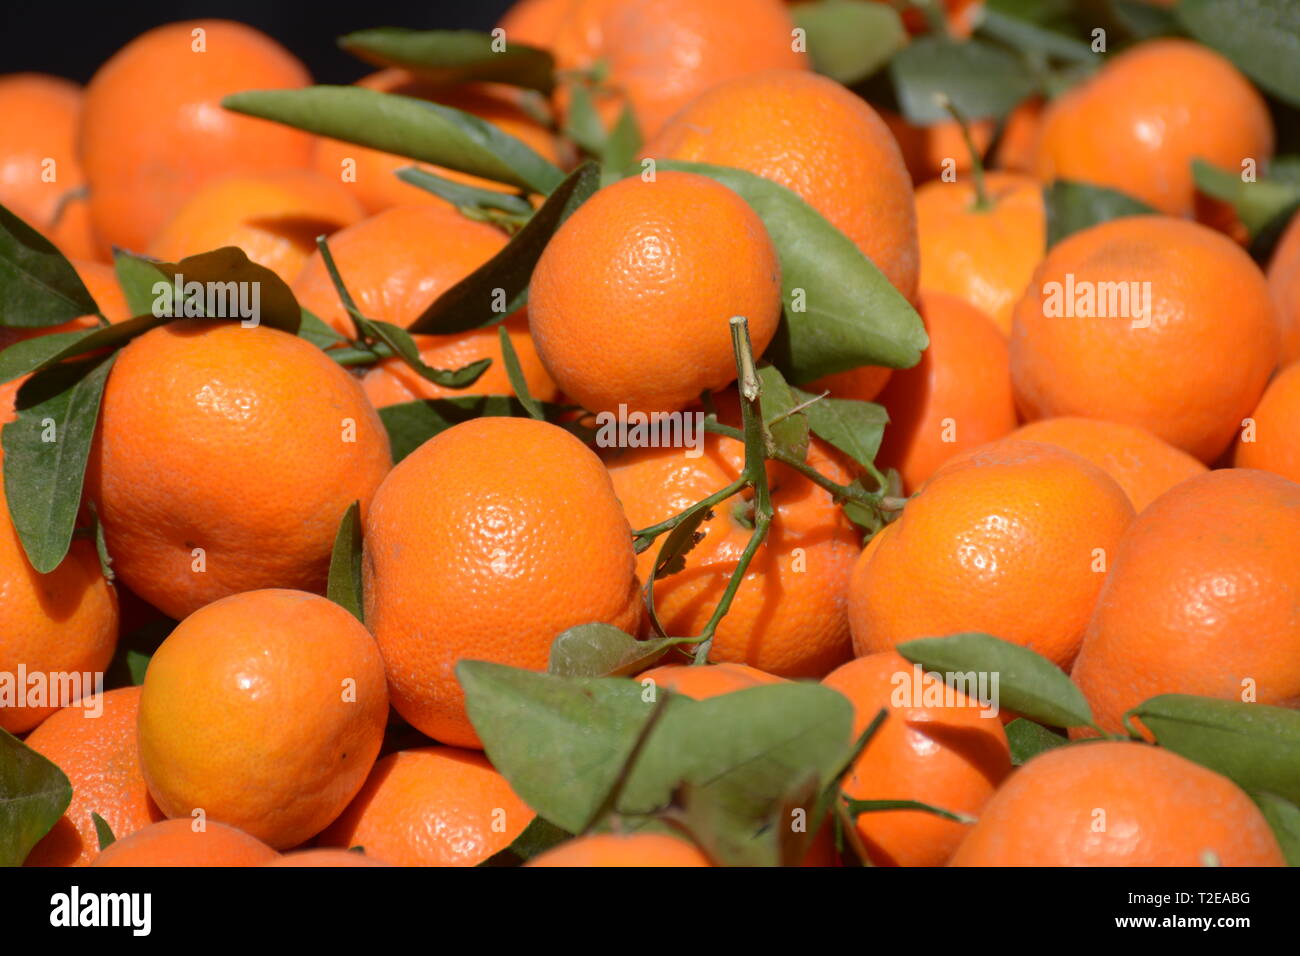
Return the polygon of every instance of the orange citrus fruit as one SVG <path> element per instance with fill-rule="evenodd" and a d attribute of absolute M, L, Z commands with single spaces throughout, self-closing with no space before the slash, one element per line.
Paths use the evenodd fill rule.
<path fill-rule="evenodd" d="M 26 745 L 58 766 L 72 784 L 72 803 L 46 836 L 30 851 L 25 866 L 83 866 L 89 864 L 100 851 L 93 813 L 103 818 L 116 838 L 121 839 L 164 817 L 150 796 L 141 769 L 137 739 L 137 718 L 141 688 L 124 687 L 82 699 L 77 706 L 64 708 L 47 719 L 26 738 Z"/>
<path fill-rule="evenodd" d="M 854 569 L 847 608 L 857 654 L 887 650 L 909 639 L 978 631 L 1033 649 L 1065 669 L 1072 662 L 1121 536 L 1134 514 L 1126 495 L 1109 475 L 1083 458 L 1050 444 L 1003 439 L 955 457 L 934 473 L 874 547 L 864 552 Z"/>
<path fill-rule="evenodd" d="M 1283 866 L 1285 860 L 1263 815 L 1246 794 L 1226 778 L 1168 751 L 1136 742 L 1097 742 L 1055 749 L 1029 760 L 991 799 L 950 862 L 955 866 Z"/>
<path fill-rule="evenodd" d="M 1011 438 L 1057 445 L 1083 457 L 1107 472 L 1127 494 L 1136 512 L 1141 512 L 1157 497 L 1181 482 L 1205 472 L 1206 468 L 1201 462 L 1137 426 L 1075 417 L 1046 418 L 1023 426 L 1011 434 Z"/>
<path fill-rule="evenodd" d="M 361 791 L 334 824 L 320 836 L 320 846 L 359 847 L 381 859 L 400 866 L 474 866 L 510 845 L 536 816 L 480 752 L 442 746 L 431 746 L 392 753 L 377 763 Z"/>
<path fill-rule="evenodd" d="M 635 680 L 639 682 L 652 681 L 657 687 L 673 691 L 696 700 L 701 700 L 735 691 L 766 684 L 784 682 L 784 679 L 744 664 L 722 663 L 701 666 L 672 664 L 662 665 L 647 670 L 636 676 Z"/>
<path fill-rule="evenodd" d="M 1009 744 L 998 716 L 959 690 L 945 688 L 940 680 L 891 651 L 869 654 L 842 665 L 824 678 L 823 684 L 847 696 L 855 707 L 854 738 L 862 734 L 883 708 L 887 715 L 841 785 L 845 795 L 854 800 L 913 800 L 958 814 L 975 815 L 1011 770 Z M 924 810 L 868 811 L 857 816 L 857 831 L 874 865 L 935 866 L 945 863 L 965 834 L 967 826 Z"/>
<path fill-rule="evenodd" d="M 1254 426 L 1254 432 L 1248 442 L 1244 433 L 1238 439 L 1235 450 L 1234 462 L 1238 468 L 1263 469 L 1300 483 L 1300 362 L 1287 367 L 1271 382 L 1250 418 Z"/>
<path fill-rule="evenodd" d="M 570 626 L 602 621 L 634 632 L 642 615 L 629 526 L 599 459 L 574 436 L 554 425 L 529 419 L 481 418 L 458 424 L 427 441 L 395 467 L 376 494 L 364 527 L 365 618 L 384 653 L 393 705 L 408 722 L 435 740 L 474 748 L 480 744 L 467 716 L 454 666 L 462 659 L 486 660 L 537 670 L 546 668 L 552 639 Z M 554 575 L 563 568 L 563 585 Z"/>
<path fill-rule="evenodd" d="M 171 262 L 224 246 L 238 246 L 253 261 L 277 273 L 285 282 L 292 282 L 316 247 L 316 236 L 332 233 L 363 218 L 361 207 L 343 187 L 307 170 L 279 170 L 267 172 L 239 174 L 207 182 L 191 195 L 151 241 L 146 252 L 152 257 Z"/>
<path fill-rule="evenodd" d="M 662 834 L 642 833 L 617 834 L 608 833 L 582 836 L 565 842 L 528 861 L 524 866 L 533 867 L 688 867 L 713 866 L 707 857 L 692 845 L 679 838 Z"/>
<path fill-rule="evenodd" d="M 327 848 L 317 848 L 283 854 L 261 865 L 269 867 L 305 868 L 329 867 L 387 867 L 391 865 L 366 854 L 352 851 Z"/>
<path fill-rule="evenodd" d="M 154 823 L 110 845 L 93 860 L 92 867 L 239 867 L 260 865 L 276 857 L 276 851 L 255 838 L 233 827 L 207 820 L 198 831 L 194 829 L 196 821 L 185 819 L 173 819 Z"/>
<path fill-rule="evenodd" d="M 1008 434 L 1017 423 L 1010 381 L 1008 348 L 997 328 L 986 315 L 956 296 L 927 290 L 921 294 L 921 314 L 931 342 L 917 365 L 910 369 L 895 371 L 884 391 L 876 398 L 890 414 L 876 461 L 882 466 L 897 468 L 907 489 L 916 490 L 946 459 Z"/>
<path fill-rule="evenodd" d="M 722 388 L 736 377 L 729 318 L 746 316 L 755 356 L 761 354 L 775 334 L 781 311 L 780 265 L 762 219 L 735 193 L 712 179 L 688 173 L 661 172 L 651 182 L 631 177 L 599 191 L 562 224 L 538 261 L 530 286 L 529 310 L 533 334 L 542 362 L 565 394 L 593 412 L 614 412 L 624 405 L 635 412 L 676 411 L 697 399 L 702 392 Z"/>
<path fill-rule="evenodd" d="M 1072 676 L 1089 701 L 1100 727 L 1121 731 L 1123 713 L 1151 697 L 1165 693 L 1184 693 L 1294 707 L 1300 704 L 1300 582 L 1300 554 L 1294 546 L 1300 531 L 1300 485 L 1274 474 L 1246 469 L 1223 469 L 1187 480 L 1147 506 L 1122 539 L 1088 627 Z"/>
<path fill-rule="evenodd" d="M 180 623 L 151 658 L 144 682 L 139 715 L 140 757 L 151 794 L 168 817 L 183 817 L 200 808 L 213 819 L 239 827 L 278 849 L 293 847 L 319 832 L 335 819 L 361 787 L 379 752 L 388 713 L 383 664 L 373 640 L 362 624 L 341 606 L 316 595 L 286 590 L 260 590 L 234 595 L 199 609 Z"/>
<path fill-rule="evenodd" d="M 98 69 L 86 90 L 79 133 L 79 150 L 90 192 L 90 208 L 95 230 L 103 242 L 142 252 L 156 233 L 203 183 L 227 174 L 304 167 L 310 162 L 314 139 L 305 132 L 225 110 L 220 103 L 226 95 L 250 89 L 288 89 L 308 86 L 311 79 L 302 64 L 275 41 L 248 26 L 230 21 L 207 19 L 166 24 L 136 37 Z"/>
<path fill-rule="evenodd" d="M 1029 177 L 1011 173 L 988 172 L 983 180 L 988 207 L 978 207 L 975 187 L 969 179 L 951 183 L 937 180 L 926 183 L 916 193 L 918 229 L 921 254 L 920 286 L 925 291 L 957 295 L 989 316 L 1004 335 L 1010 334 L 1014 306 L 1023 293 L 1046 250 L 1046 216 L 1041 185 Z"/>
<path fill-rule="evenodd" d="M 1241 421 L 1254 408 L 1277 361 L 1278 339 L 1274 308 L 1264 276 L 1246 253 L 1226 237 L 1194 223 L 1154 215 L 1111 220 L 1071 235 L 1050 250 L 1016 308 L 1011 340 L 1011 372 L 1018 406 L 1029 420 L 1059 416 L 1084 416 L 1140 426 L 1203 461 L 1211 461 L 1228 445 Z"/>
<path fill-rule="evenodd" d="M 1267 278 L 1277 307 L 1281 334 L 1281 347 L 1280 364 L 1287 365 L 1300 361 L 1300 213 L 1294 215 L 1275 248 L 1267 270 Z"/>
<path fill-rule="evenodd" d="M 100 423 L 87 472 L 87 489 L 97 508 L 116 574 L 141 597 L 176 620 L 217 598 L 241 591 L 276 586 L 323 590 L 338 523 L 354 500 L 365 506 L 391 464 L 387 434 L 356 380 L 308 341 L 266 326 L 246 328 L 235 322 L 187 320 L 163 325 L 135 339 L 119 352 L 105 388 Z"/>
<path fill-rule="evenodd" d="M 1082 181 L 1124 192 L 1169 215 L 1186 216 L 1193 212 L 1195 191 L 1191 162 L 1198 158 L 1239 174 L 1244 159 L 1266 166 L 1274 150 L 1274 132 L 1265 100 L 1227 59 L 1207 47 L 1183 39 L 1163 38 L 1142 42 L 1107 61 L 1099 72 L 1054 100 L 1045 108 L 1037 141 L 1035 175 L 1046 181 L 1058 179 Z"/>
<path fill-rule="evenodd" d="M 677 114 L 643 150 L 643 156 L 730 166 L 760 175 L 790 189 L 848 236 L 903 295 L 912 300 L 917 292 L 918 260 L 916 217 L 910 176 L 889 128 L 866 102 L 831 79 L 802 71 L 770 70 L 726 82 L 701 95 Z"/>
<path fill-rule="evenodd" d="M 927 125 L 914 124 L 892 110 L 880 109 L 879 113 L 897 142 L 913 183 L 920 184 L 945 174 L 966 173 L 971 169 L 971 157 L 960 126 L 956 121 L 947 120 Z M 970 122 L 971 137 L 978 152 L 983 154 L 993 140 L 994 124 L 992 120 L 983 119 Z"/>

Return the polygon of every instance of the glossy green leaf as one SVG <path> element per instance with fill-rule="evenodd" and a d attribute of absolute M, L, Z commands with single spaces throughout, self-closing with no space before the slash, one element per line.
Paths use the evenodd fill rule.
<path fill-rule="evenodd" d="M 572 838 L 572 834 L 558 827 L 538 815 L 529 824 L 521 834 L 507 847 L 477 865 L 481 867 L 510 867 L 519 866 L 546 851 Z"/>
<path fill-rule="evenodd" d="M 698 173 L 715 179 L 742 195 L 763 220 L 780 257 L 785 318 L 766 355 L 794 385 L 866 364 L 903 368 L 914 366 L 929 341 L 918 313 L 855 244 L 790 189 L 742 170 L 707 164 L 659 160 L 659 168 Z"/>
<path fill-rule="evenodd" d="M 512 396 L 493 396 L 472 395 L 454 398 L 423 400 L 397 404 L 378 409 L 388 434 L 395 464 L 400 461 L 434 435 L 464 421 L 481 417 L 529 417 L 522 404 Z M 560 410 L 557 406 L 542 404 L 550 420 L 558 417 Z"/>
<path fill-rule="evenodd" d="M 359 621 L 364 622 L 364 607 L 361 564 L 362 560 L 362 533 L 359 504 L 353 501 L 343 516 L 335 537 L 329 570 L 326 596 L 350 612 Z"/>
<path fill-rule="evenodd" d="M 1260 86 L 1290 104 L 1300 106 L 1300 11 L 1300 5 L 1293 0 L 1180 0 L 1175 9 L 1176 16 L 1195 39 L 1223 54 Z"/>
<path fill-rule="evenodd" d="M 101 852 L 113 843 L 116 839 L 109 823 L 96 812 L 92 812 L 92 819 L 96 832 L 99 852 Z"/>
<path fill-rule="evenodd" d="M 85 472 L 104 388 L 115 355 L 55 366 L 32 376 L 18 391 L 16 420 L 5 425 L 0 436 L 4 453 L 3 475 L 10 516 L 32 566 L 41 574 L 55 570 L 69 550 L 80 503 Z"/>
<path fill-rule="evenodd" d="M 57 325 L 99 310 L 97 305 L 72 265 L 50 241 L 12 212 L 0 204 L 0 326 L 19 328 L 41 328 Z"/>
<path fill-rule="evenodd" d="M 68 808 L 72 797 L 72 787 L 67 777 L 57 766 L 0 728 L 0 866 L 20 866 L 32 849 L 50 830 Z"/>
<path fill-rule="evenodd" d="M 533 207 L 526 198 L 516 194 L 467 185 L 413 166 L 398 170 L 397 175 L 399 179 L 447 201 L 460 209 L 497 210 L 518 215 L 532 215 Z"/>
<path fill-rule="evenodd" d="M 1044 198 L 1048 230 L 1047 244 L 1049 248 L 1074 233 L 1109 220 L 1130 216 L 1156 214 L 1156 210 L 1141 201 L 1114 190 L 1085 183 L 1060 180 L 1044 188 Z"/>
<path fill-rule="evenodd" d="M 536 420 L 545 420 L 545 414 L 540 404 L 532 397 L 518 357 L 506 327 L 502 324 L 498 326 L 498 338 L 502 353 L 502 358 L 512 391 L 530 416 Z"/>
<path fill-rule="evenodd" d="M 767 427 L 776 448 L 799 461 L 805 461 L 810 441 L 809 419 L 803 411 L 794 411 L 799 403 L 794 390 L 788 385 L 778 369 L 772 366 L 763 366 L 757 370 L 762 388 L 760 401 L 764 423 Z"/>
<path fill-rule="evenodd" d="M 564 178 L 563 172 L 527 145 L 474 115 L 423 100 L 356 87 L 318 86 L 295 90 L 261 90 L 233 94 L 223 99 L 223 106 L 234 111 L 280 122 L 304 130 L 542 193 L 549 194 Z"/>
<path fill-rule="evenodd" d="M 804 411 L 814 434 L 863 465 L 873 464 L 890 417 L 884 407 L 870 402 L 847 399 L 838 399 L 827 396 L 809 404 Z M 797 389 L 793 391 L 798 402 L 808 402 L 817 396 Z"/>
<path fill-rule="evenodd" d="M 1049 726 L 1060 727 L 1086 726 L 1092 723 L 1091 711 L 1081 691 L 1060 668 L 1034 651 L 982 633 L 966 633 L 946 637 L 916 639 L 897 645 L 898 652 L 927 671 L 946 675 L 963 675 L 972 690 L 980 685 L 974 679 L 984 674 L 993 701 L 997 706 Z"/>
<path fill-rule="evenodd" d="M 1014 766 L 1018 766 L 1045 751 L 1070 744 L 1069 739 L 1052 731 L 1033 721 L 1023 718 L 1016 718 L 1006 725 L 1005 730 L 1010 747 L 1011 761 Z"/>
<path fill-rule="evenodd" d="M 1289 801 L 1270 793 L 1258 793 L 1251 795 L 1271 828 L 1282 850 L 1288 865 L 1292 867 L 1300 866 L 1300 807 Z"/>
<path fill-rule="evenodd" d="M 487 33 L 465 30 L 419 30 L 391 27 L 355 31 L 338 38 L 341 47 L 361 59 L 378 66 L 400 67 L 434 83 L 450 85 L 473 81 L 502 83 L 550 93 L 554 85 L 554 64 L 551 54 L 541 49 L 513 42 L 506 36 L 499 40 Z"/>
<path fill-rule="evenodd" d="M 952 118 L 943 104 L 944 97 L 950 101 L 966 116 L 972 118 L 1002 118 L 1022 101 L 1037 91 L 1037 80 L 1022 59 L 1003 48 L 979 39 L 960 41 L 931 35 L 916 38 L 890 60 L 890 72 L 900 108 L 909 121 L 923 125 L 947 121 Z"/>
<path fill-rule="evenodd" d="M 1188 695 L 1166 694 L 1149 699 L 1131 711 L 1152 734 L 1160 745 L 1227 776 L 1248 791 L 1269 792 L 1293 802 L 1300 802 L 1300 711 L 1287 708 Z"/>
<path fill-rule="evenodd" d="M 570 628 L 558 635 L 551 644 L 548 673 L 566 677 L 607 677 L 631 675 L 649 666 L 680 641 L 673 639 L 639 640 L 616 627 L 602 623 L 591 623 Z"/>
<path fill-rule="evenodd" d="M 871 76 L 909 42 L 907 32 L 898 13 L 888 5 L 862 0 L 824 0 L 795 7 L 791 11 L 797 26 L 806 31 L 809 55 L 816 70 L 845 85 L 851 85 Z"/>
<path fill-rule="evenodd" d="M 152 289 L 155 299 L 149 311 L 152 315 L 236 320 L 247 326 L 262 325 L 297 335 L 301 323 L 302 311 L 286 282 L 274 271 L 251 260 L 243 250 L 234 246 L 228 246 L 184 258 L 177 263 L 157 262 L 150 263 L 163 277 Z M 178 307 L 176 299 L 179 284 L 182 304 Z"/>

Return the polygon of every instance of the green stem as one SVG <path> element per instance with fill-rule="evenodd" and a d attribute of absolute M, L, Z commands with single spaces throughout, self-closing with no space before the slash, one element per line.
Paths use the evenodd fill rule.
<path fill-rule="evenodd" d="M 986 190 L 982 158 L 972 136 L 969 120 L 957 106 L 944 95 L 941 103 L 958 124 L 972 164 L 971 171 L 975 197 L 971 208 L 976 211 L 987 211 L 993 207 Z"/>
<path fill-rule="evenodd" d="M 365 316 L 361 313 L 345 284 L 329 249 L 326 236 L 322 234 L 315 239 L 328 273 L 342 304 L 352 319 L 357 338 L 361 340 L 366 338 L 369 323 Z"/>
<path fill-rule="evenodd" d="M 723 488 L 717 491 L 674 516 L 660 523 L 633 532 L 637 554 L 646 550 L 656 537 L 670 531 L 701 510 L 717 504 L 743 490 L 747 482 L 744 475 Z"/>

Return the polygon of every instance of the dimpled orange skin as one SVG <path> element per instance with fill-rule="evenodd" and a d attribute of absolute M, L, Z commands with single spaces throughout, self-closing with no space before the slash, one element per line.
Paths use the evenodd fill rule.
<path fill-rule="evenodd" d="M 1053 445 L 1004 439 L 951 459 L 931 477 L 882 539 L 854 568 L 849 597 L 849 617 L 857 655 L 889 649 L 908 639 L 981 631 L 1036 651 L 1066 669 L 1074 658 L 1106 573 L 1124 531 L 1134 516 L 1128 497 L 1109 475 L 1079 456 Z"/>
<path fill-rule="evenodd" d="M 1162 217 L 1146 216 L 1112 220 L 1068 236 L 1048 253 L 1017 306 L 1011 338 L 1011 373 L 1018 407 L 1027 420 L 1068 415 L 1099 418 L 1142 427 L 1205 462 L 1211 461 L 1230 443 L 1241 421 L 1255 406 L 1277 361 L 1278 341 L 1275 311 L 1264 276 L 1245 252 L 1225 236 L 1194 223 Z M 1140 301 L 1149 282 L 1150 315 L 1141 320 L 1132 306 L 1126 311 L 1120 298 L 1105 307 L 1111 314 L 1101 318 L 1068 314 L 1080 311 L 1064 292 L 1072 274 L 1075 292 L 1094 290 L 1096 299 L 1112 299 L 1107 289 L 1136 290 Z"/>
<path fill-rule="evenodd" d="M 274 40 L 243 24 L 222 20 L 195 20 L 162 25 L 135 38 L 99 68 L 87 88 L 79 135 L 79 151 L 91 193 L 91 217 L 102 242 L 140 252 L 201 184 L 226 174 L 306 167 L 312 157 L 313 136 L 290 127 L 224 110 L 221 98 L 245 90 L 302 88 L 311 82 L 305 67 Z M 194 52 L 198 29 L 206 51 Z"/>
<path fill-rule="evenodd" d="M 944 462 L 955 455 L 1006 435 L 1016 426 L 1016 413 L 1010 383 L 1008 349 L 1005 341 L 987 315 L 955 296 L 927 291 L 922 293 L 920 311 L 931 342 L 916 367 L 895 371 L 884 391 L 876 398 L 891 415 L 877 457 L 878 464 L 898 469 L 907 490 L 916 490 Z"/>
<path fill-rule="evenodd" d="M 921 258 L 920 286 L 927 291 L 954 294 L 984 312 L 1005 336 L 1010 334 L 1014 308 L 1046 252 L 1046 217 L 1041 184 L 1027 176 L 997 172 L 985 173 L 985 191 L 991 208 L 975 209 L 976 191 L 968 177 L 952 184 L 935 179 L 917 190 L 916 199 Z"/>
<path fill-rule="evenodd" d="M 1250 798 L 1228 779 L 1171 752 L 1141 743 L 1108 741 L 1051 750 L 1028 761 L 993 796 L 951 860 L 952 866 L 1206 866 L 1209 853 L 1223 866 L 1283 866 L 1285 861 L 1267 822 Z"/>
<path fill-rule="evenodd" d="M 338 524 L 349 506 L 359 499 L 363 511 L 391 464 L 387 434 L 356 380 L 308 341 L 264 325 L 245 329 L 235 322 L 188 320 L 169 323 L 135 339 L 118 353 L 104 393 L 99 430 L 88 462 L 87 491 L 96 505 L 115 570 L 126 585 L 159 610 L 178 620 L 209 602 L 239 591 L 280 586 L 323 591 Z M 201 570 L 196 570 L 194 549 L 203 548 Z"/>
<path fill-rule="evenodd" d="M 118 840 L 164 817 L 150 796 L 141 770 L 137 740 L 137 716 L 141 688 L 125 687 L 105 692 L 99 699 L 84 700 L 77 706 L 64 708 L 47 719 L 28 736 L 24 744 L 57 765 L 72 784 L 72 803 L 46 836 L 32 849 L 24 866 L 86 866 L 99 854 L 97 833 L 91 813 L 102 816 Z M 102 708 L 98 716 L 90 716 Z"/>
<path fill-rule="evenodd" d="M 119 616 L 116 590 L 102 574 L 94 542 L 75 538 L 67 555 L 56 569 L 43 576 L 31 566 L 11 520 L 3 484 L 0 480 L 0 673 L 16 675 L 20 665 L 31 673 L 102 673 L 112 658 L 118 635 Z M 57 710 L 57 706 L 0 706 L 0 727 L 14 735 L 30 730 Z"/>
<path fill-rule="evenodd" d="M 787 466 L 770 464 L 769 483 L 775 514 L 766 539 L 751 561 L 730 610 L 718 626 L 710 652 L 711 661 L 746 664 L 780 677 L 819 677 L 851 657 L 846 605 L 848 580 L 859 551 L 860 534 L 827 492 Z M 682 448 L 633 449 L 609 462 L 610 477 L 632 525 L 640 529 L 663 521 L 735 480 L 743 469 L 743 443 L 712 433 L 705 438 L 703 456 L 689 459 Z M 670 636 L 700 635 L 725 591 L 753 532 L 735 513 L 746 500 L 735 496 L 713 507 L 713 516 L 697 528 L 705 537 L 686 555 L 685 569 L 655 581 L 654 598 L 657 617 Z M 855 476 L 818 441 L 813 440 L 806 463 L 836 481 L 845 485 Z M 652 574 L 658 551 L 657 543 L 637 556 L 638 575 L 643 582 Z"/>
<path fill-rule="evenodd" d="M 470 221 L 453 210 L 433 206 L 411 205 L 390 208 L 336 234 L 328 246 L 348 290 L 365 316 L 405 328 L 415 321 L 435 299 L 498 253 L 507 244 L 504 234 L 486 224 Z M 496 326 L 445 335 L 414 335 L 423 360 L 432 367 L 453 370 L 487 357 L 493 362 L 475 384 L 463 389 L 450 389 L 421 378 L 400 359 L 382 360 L 367 373 L 362 384 L 375 407 L 418 399 L 475 394 L 513 394 L 503 359 Z M 343 335 L 355 335 L 352 322 L 340 301 L 320 252 L 312 254 L 292 287 L 300 303 Z M 542 365 L 528 331 L 526 313 L 522 309 L 507 321 L 507 328 L 531 393 L 536 399 L 550 401 L 558 390 Z"/>
<path fill-rule="evenodd" d="M 1285 366 L 1300 361 L 1300 213 L 1293 218 L 1276 246 L 1267 271 L 1267 277 L 1278 311 L 1279 326 L 1281 331 L 1281 346 L 1280 365 Z"/>
<path fill-rule="evenodd" d="M 897 145 L 884 122 L 866 102 L 831 79 L 806 72 L 773 69 L 734 80 L 706 92 L 677 114 L 643 150 L 643 156 L 726 165 L 749 171 L 790 188 L 855 243 L 905 297 L 915 300 L 919 265 L 916 219 L 911 180 Z"/>
<path fill-rule="evenodd" d="M 1113 422 L 1073 417 L 1041 419 L 1011 432 L 1011 438 L 1057 445 L 1083 457 L 1107 472 L 1123 488 L 1138 514 L 1163 493 L 1181 482 L 1206 472 L 1206 466 L 1186 453 L 1169 445 L 1142 428 Z"/>
<path fill-rule="evenodd" d="M 350 192 L 370 214 L 396 205 L 427 204 L 450 210 L 452 204 L 428 191 L 397 178 L 396 171 L 414 166 L 454 182 L 495 191 L 513 191 L 517 188 L 356 144 L 323 137 L 318 140 L 312 165 L 319 174 Z M 557 163 L 561 160 L 555 137 L 527 113 L 521 104 L 526 92 L 499 84 L 473 83 L 452 87 L 422 81 L 401 69 L 385 69 L 358 80 L 357 87 L 435 102 L 476 116 L 522 142 L 549 161 Z"/>
<path fill-rule="evenodd" d="M 1274 150 L 1274 133 L 1265 100 L 1227 59 L 1206 47 L 1187 40 L 1166 38 L 1143 42 L 1107 61 L 1099 72 L 1054 100 L 1045 108 L 1038 137 L 1034 172 L 1041 180 L 1074 180 L 1108 187 L 1132 196 L 1169 215 L 1188 216 L 1195 210 L 1191 162 L 1199 158 L 1238 174 L 1247 158 L 1266 166 Z"/>
<path fill-rule="evenodd" d="M 760 685 L 785 682 L 782 678 L 743 664 L 723 663 L 703 666 L 667 664 L 652 668 L 636 676 L 638 682 L 653 681 L 658 688 L 674 691 L 690 698 L 700 700 Z"/>
<path fill-rule="evenodd" d="M 652 183 L 633 176 L 598 191 L 561 226 L 537 263 L 530 286 L 529 311 L 532 331 L 542 363 L 565 394 L 592 412 L 616 411 L 625 403 L 630 411 L 678 411 L 697 399 L 702 392 L 723 388 L 736 377 L 729 319 L 737 315 L 747 318 L 754 356 L 760 356 L 775 335 L 781 312 L 780 266 L 774 246 L 760 218 L 739 195 L 712 179 L 689 173 L 659 172 Z"/>
<path fill-rule="evenodd" d="M 86 203 L 71 194 L 85 183 L 76 152 L 75 141 L 83 94 L 76 84 L 63 78 L 36 73 L 0 74 L 0 115 L 6 119 L 0 131 L 0 203 L 46 236 L 68 256 L 86 258 L 96 256 L 97 244 L 92 233 Z"/>
<path fill-rule="evenodd" d="M 531 867 L 704 867 L 713 865 L 701 851 L 679 838 L 662 834 L 642 833 L 619 834 L 609 833 L 581 836 L 565 842 L 528 861 L 524 866 Z"/>
<path fill-rule="evenodd" d="M 793 22 L 779 0 L 711 0 L 706 4 L 690 0 L 576 0 L 565 15 L 551 47 L 560 70 L 589 71 L 603 61 L 606 71 L 594 103 L 606 126 L 612 125 L 626 104 L 631 106 L 643 137 L 653 136 L 668 119 L 702 93 L 728 80 L 768 69 L 809 70 L 807 55 L 795 49 Z M 567 92 L 562 86 L 556 100 L 562 112 L 567 108 Z"/>
<path fill-rule="evenodd" d="M 279 849 L 297 846 L 335 819 L 361 787 L 379 752 L 389 711 L 382 660 L 370 634 L 348 611 L 326 598 L 297 591 L 273 589 L 241 593 L 210 604 L 183 620 L 152 656 L 144 682 L 139 715 L 140 758 L 149 788 L 160 808 L 170 817 L 188 817 L 199 807 L 211 818 L 235 826 Z"/>
<path fill-rule="evenodd" d="M 365 853 L 339 849 L 309 849 L 284 854 L 261 865 L 267 867 L 286 868 L 351 867 L 388 867 L 392 865 L 372 857 Z"/>
<path fill-rule="evenodd" d="M 94 867 L 234 867 L 257 866 L 277 857 L 276 851 L 255 838 L 235 828 L 210 820 L 205 821 L 203 830 L 195 833 L 192 819 L 173 819 L 155 823 L 113 843 L 97 856 L 90 865 Z"/>
<path fill-rule="evenodd" d="M 1300 705 L 1300 587 L 1300 485 L 1271 473 L 1246 469 L 1222 469 L 1186 481 L 1152 503 L 1132 525 L 1118 549 L 1088 628 L 1073 674 L 1102 728 L 1121 731 L 1123 712 L 1158 694 L 1180 692 L 1240 701 L 1250 685 L 1259 703 L 1295 707 Z"/>
<path fill-rule="evenodd" d="M 432 746 L 393 753 L 378 762 L 362 790 L 337 820 L 319 837 L 319 846 L 346 847 L 361 846 L 379 858 L 399 866 L 474 866 L 510 845 L 536 816 L 480 752 L 451 747 Z"/>
<path fill-rule="evenodd" d="M 915 800 L 958 813 L 976 815 L 1011 769 L 1009 743 L 997 714 L 984 714 L 982 705 L 956 690 L 942 700 L 952 706 L 912 706 L 927 693 L 934 695 L 940 682 L 892 651 L 861 656 L 825 676 L 823 684 L 847 696 L 855 708 L 855 740 L 884 708 L 887 716 L 854 764 L 842 788 L 852 800 Z M 937 866 L 945 863 L 968 830 L 966 825 L 925 812 L 901 811 L 868 812 L 857 817 L 857 830 L 874 865 Z"/>
<path fill-rule="evenodd" d="M 199 188 L 153 238 L 147 250 L 148 255 L 169 262 L 224 246 L 238 246 L 255 262 L 275 272 L 288 283 L 293 281 L 316 248 L 316 236 L 331 234 L 363 218 L 362 206 L 340 185 L 308 170 L 280 170 L 269 172 L 236 175 L 209 182 Z"/>
<path fill-rule="evenodd" d="M 1300 362 L 1286 368 L 1273 379 L 1250 418 L 1255 422 L 1254 441 L 1244 441 L 1244 434 L 1237 439 L 1233 463 L 1240 468 L 1258 469 L 1275 473 L 1296 482 L 1300 482 Z"/>
<path fill-rule="evenodd" d="M 484 660 L 544 671 L 553 639 L 568 627 L 601 621 L 635 633 L 642 612 L 630 528 L 599 459 L 574 436 L 549 423 L 513 418 L 479 418 L 456 425 L 427 441 L 395 467 L 378 491 L 366 521 L 363 565 L 366 617 L 384 655 L 393 705 L 409 723 L 436 740 L 460 746 L 481 747 L 465 711 L 464 696 L 453 670 L 460 660 Z"/>
<path fill-rule="evenodd" d="M 324 847 L 365 847 L 365 851 L 399 866 L 475 866 L 510 845 L 536 816 L 480 752 L 454 747 L 424 747 L 392 753 L 376 764 L 362 790 L 317 842 Z"/>

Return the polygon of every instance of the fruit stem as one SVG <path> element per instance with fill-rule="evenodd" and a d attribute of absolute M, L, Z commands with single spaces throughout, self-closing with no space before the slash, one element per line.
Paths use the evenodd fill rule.
<path fill-rule="evenodd" d="M 670 531 L 701 510 L 717 504 L 743 490 L 747 483 L 744 475 L 717 491 L 676 515 L 660 523 L 633 532 L 636 553 L 640 553 L 647 549 L 658 536 Z"/>
<path fill-rule="evenodd" d="M 352 319 L 358 340 L 364 339 L 369 326 L 369 322 L 359 309 L 343 281 L 336 264 L 329 249 L 327 239 L 323 234 L 316 238 L 316 242 L 321 254 L 328 273 L 342 304 Z"/>
<path fill-rule="evenodd" d="M 946 96 L 940 93 L 939 98 L 942 105 L 958 124 L 971 161 L 971 173 L 975 196 L 971 208 L 976 211 L 987 211 L 993 207 L 987 193 L 982 158 L 976 146 L 971 132 L 969 118 Z"/>

